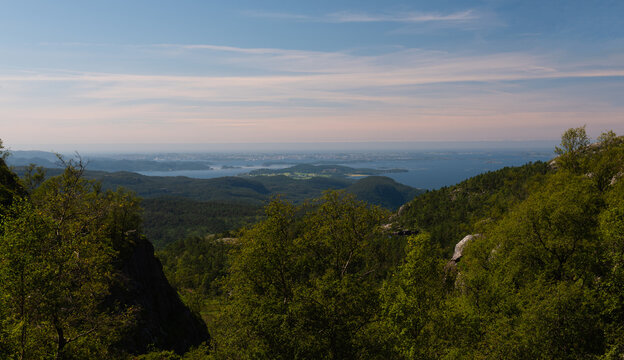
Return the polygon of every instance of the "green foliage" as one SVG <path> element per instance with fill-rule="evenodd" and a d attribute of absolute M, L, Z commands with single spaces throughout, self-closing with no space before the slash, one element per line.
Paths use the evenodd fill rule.
<path fill-rule="evenodd" d="M 550 280 L 575 280 L 590 272 L 597 264 L 593 263 L 600 254 L 596 248 L 596 217 L 603 204 L 597 190 L 589 178 L 562 173 L 551 176 L 543 188 L 533 194 L 506 217 L 492 234 L 501 240 L 501 246 L 506 253 L 513 254 L 512 263 L 526 266 L 517 269 L 517 281 L 527 281 L 536 272 Z"/>
<path fill-rule="evenodd" d="M 172 351 L 154 351 L 149 353 L 141 355 L 137 357 L 136 356 L 136 360 L 180 360 L 181 358 L 179 355 Z"/>
<path fill-rule="evenodd" d="M 624 158 L 624 139 L 621 137 L 614 137 L 615 134 L 609 134 L 602 139 L 596 151 L 586 153 L 583 160 L 587 165 L 589 174 L 600 191 L 605 191 L 611 186 L 617 182 L 618 178 L 622 176 L 624 169 L 624 163 L 620 160 Z"/>
<path fill-rule="evenodd" d="M 5 334 L 2 349 L 21 358 L 106 358 L 112 356 L 111 347 L 130 315 L 124 309 L 102 308 L 103 301 L 109 293 L 108 289 L 115 277 L 112 261 L 115 253 L 110 235 L 110 215 L 121 203 L 113 201 L 113 196 L 102 194 L 97 185 L 82 179 L 83 166 L 71 163 L 61 176 L 49 179 L 34 191 L 29 200 L 16 201 L 3 219 L 0 241 L 0 281 L 1 306 L 4 311 L 2 323 Z"/>
<path fill-rule="evenodd" d="M 606 359 L 616 359 L 624 356 L 624 294 L 622 290 L 624 286 L 624 182 L 621 181 L 606 194 L 607 207 L 599 216 L 599 230 L 605 246 L 605 261 L 609 275 L 602 284 L 602 292 L 612 295 L 606 297 L 603 312 L 606 322 L 606 332 L 608 348 Z"/>
<path fill-rule="evenodd" d="M 478 231 L 483 235 L 468 243 L 458 264 L 448 264 L 443 276 L 431 247 L 424 236 L 417 242 L 411 242 L 405 265 L 400 267 L 384 289 L 384 316 L 392 331 L 397 357 L 410 358 L 480 359 L 501 358 L 526 359 L 585 359 L 593 358 L 616 359 L 624 355 L 624 296 L 621 290 L 624 284 L 624 184 L 617 175 L 622 170 L 624 145 L 620 137 L 609 136 L 599 144 L 588 147 L 581 141 L 578 147 L 572 146 L 577 161 L 587 173 L 578 173 L 579 168 L 563 168 L 556 172 L 537 172 L 525 177 L 509 177 L 510 183 L 498 189 L 522 189 L 501 203 L 497 216 L 486 222 L 476 220 L 488 212 L 476 205 L 461 218 L 466 227 L 464 234 Z M 462 205 L 448 206 L 445 197 L 450 194 L 444 189 L 429 196 L 453 216 L 452 211 L 465 209 Z M 416 219 L 423 228 L 431 226 L 422 215 Z M 487 196 L 481 206 L 491 206 Z M 429 205 L 418 198 L 412 203 Z M 464 220 L 475 215 L 480 216 L 470 221 Z M 497 190 L 491 193 L 500 200 Z M 435 205 L 427 208 L 437 212 Z"/>
<path fill-rule="evenodd" d="M 349 179 L 316 177 L 305 180 L 297 180 L 282 175 L 252 177 L 227 177 L 211 179 L 195 179 L 183 177 L 166 177 L 148 176 L 127 172 L 108 173 L 97 171 L 85 171 L 85 177 L 99 181 L 103 190 L 115 190 L 121 187 L 131 191 L 144 198 L 141 205 L 144 209 L 143 219 L 145 233 L 157 249 L 161 249 L 173 241 L 190 237 L 219 233 L 236 229 L 259 220 L 260 208 L 273 197 L 278 195 L 287 200 L 298 203 L 321 196 L 324 191 L 343 189 L 356 195 L 358 199 L 391 209 L 395 209 L 418 194 L 419 190 L 395 182 L 391 179 L 379 176 L 365 178 L 355 182 Z M 36 187 L 39 180 L 39 169 L 31 167 L 20 168 L 25 186 L 30 189 Z M 51 175 L 57 174 L 61 170 L 55 169 L 46 169 L 47 173 Z"/>
<path fill-rule="evenodd" d="M 583 170 L 583 165 L 579 156 L 580 152 L 590 144 L 590 139 L 585 130 L 586 126 L 575 128 L 571 128 L 565 131 L 561 138 L 561 142 L 560 146 L 556 147 L 555 152 L 560 156 L 557 160 L 557 165 L 562 167 L 562 168 L 577 172 Z"/>
<path fill-rule="evenodd" d="M 565 131 L 561 138 L 561 142 L 560 146 L 556 147 L 555 151 L 558 155 L 571 154 L 575 153 L 582 149 L 590 144 L 590 139 L 586 132 L 586 125 L 576 128 L 571 128 Z"/>
<path fill-rule="evenodd" d="M 45 169 L 40 166 L 36 166 L 35 164 L 31 164 L 25 167 L 25 172 L 21 179 L 23 185 L 28 192 L 34 191 L 45 179 Z"/>
<path fill-rule="evenodd" d="M 381 206 L 388 209 L 395 210 L 415 197 L 424 191 L 416 189 L 400 184 L 389 178 L 380 176 L 370 176 L 360 180 L 346 188 L 346 191 L 354 194 L 357 198 L 370 204 Z"/>
<path fill-rule="evenodd" d="M 236 248 L 235 239 L 224 239 L 213 236 L 207 236 L 202 238 L 196 237 L 189 238 L 174 242 L 158 253 L 160 259 L 171 284 L 180 291 L 187 290 L 205 295 L 215 296 L 220 294 L 220 286 L 217 281 L 227 274 L 228 266 L 228 256 L 231 251 Z"/>
<path fill-rule="evenodd" d="M 618 138 L 615 132 L 611 130 L 601 133 L 597 139 L 598 143 L 602 145 L 609 146 L 614 145 L 618 140 Z"/>
<path fill-rule="evenodd" d="M 352 358 L 375 346 L 366 335 L 378 311 L 377 290 L 380 279 L 384 277 L 390 265 L 379 250 L 389 239 L 379 235 L 379 226 L 387 214 L 379 208 L 371 208 L 347 195 L 338 193 L 327 193 L 320 201 L 309 206 L 299 207 L 277 200 L 268 205 L 266 219 L 243 234 L 240 240 L 240 249 L 234 258 L 227 286 L 229 296 L 225 316 L 232 321 L 226 331 L 217 337 L 216 353 L 223 358 Z"/>
<path fill-rule="evenodd" d="M 537 162 L 514 168 L 508 167 L 476 176 L 453 186 L 427 192 L 414 198 L 399 214 L 397 220 L 401 226 L 408 229 L 425 231 L 431 235 L 433 242 L 441 245 L 448 255 L 453 245 L 480 224 L 490 222 L 501 217 L 511 206 L 526 198 L 532 188 L 537 186 L 541 183 L 543 176 L 551 171 L 547 164 L 542 162 Z"/>
<path fill-rule="evenodd" d="M 209 234 L 216 234 L 238 229 L 245 225 L 257 222 L 261 216 L 261 205 L 246 203 L 227 202 L 221 201 L 199 202 L 182 198 L 160 197 L 159 198 L 147 199 L 142 200 L 141 204 L 144 210 L 143 214 L 145 233 L 157 249 L 161 249 L 177 240 L 181 240 L 191 237 L 199 237 Z"/>
<path fill-rule="evenodd" d="M 315 359 L 320 358 L 425 359 L 621 359 L 624 352 L 624 139 L 609 131 L 599 137 L 599 143 L 590 145 L 584 127 L 567 130 L 558 149 L 557 170 L 542 162 L 483 174 L 454 186 L 422 194 L 391 218 L 385 210 L 364 204 L 345 192 L 328 192 L 320 199 L 300 205 L 277 199 L 268 204 L 260 222 L 236 235 L 193 237 L 171 244 L 160 252 L 166 271 L 187 304 L 209 320 L 214 341 L 182 355 L 158 351 L 141 356 L 146 359 Z M 122 257 L 141 231 L 138 200 L 128 192 L 104 192 L 95 184 L 81 180 L 81 168 L 71 167 L 62 176 L 32 187 L 30 200 L 11 195 L 0 238 L 0 354 L 5 357 L 23 352 L 25 357 L 105 358 L 115 356 L 109 346 L 120 331 L 113 322 L 126 319 L 124 312 L 102 311 L 100 306 L 115 275 L 110 261 L 118 254 Z M 183 202 L 168 209 L 189 217 L 216 216 L 218 211 Z M 398 226 L 420 232 L 406 241 L 386 234 L 381 225 L 391 220 Z M 272 176 L 260 186 L 243 180 L 239 185 L 270 193 L 287 183 L 279 176 Z M 467 234 L 479 233 L 464 246 L 461 257 L 448 261 L 452 246 Z M 222 220 L 244 216 L 247 206 L 232 205 L 222 216 Z M 333 179 L 317 178 L 312 194 Z M 153 214 L 167 205 L 156 200 Z M 172 217 L 159 220 L 168 224 Z"/>
<path fill-rule="evenodd" d="M 431 340 L 434 336 L 434 321 L 439 304 L 444 299 L 445 283 L 444 265 L 439 247 L 433 243 L 428 234 L 421 234 L 408 240 L 406 262 L 396 269 L 396 273 L 385 285 L 381 295 L 383 313 L 383 317 L 391 330 L 389 338 L 393 340 L 394 357 L 410 359 L 436 359 L 439 355 L 431 345 Z"/>
<path fill-rule="evenodd" d="M 602 250 L 596 238 L 596 218 L 603 204 L 598 193 L 589 179 L 560 173 L 549 178 L 545 185 L 520 204 L 486 234 L 489 239 L 479 248 L 472 249 L 464 263 L 462 278 L 465 288 L 464 295 L 479 319 L 491 325 L 474 342 L 484 344 L 474 349 L 477 353 L 490 353 L 502 355 L 512 350 L 520 358 L 577 358 L 599 353 L 603 348 L 603 334 L 599 320 L 600 298 L 597 289 L 596 277 L 604 274 L 600 259 Z"/>
<path fill-rule="evenodd" d="M 3 163 L 10 154 L 10 152 L 4 148 L 2 140 L 0 138 L 0 161 L 1 159 Z"/>
<path fill-rule="evenodd" d="M 25 191 L 20 183 L 18 178 L 7 166 L 3 159 L 0 156 L 0 215 L 3 214 L 6 207 L 10 206 L 14 198 L 19 197 L 25 195 Z M 1 143 L 0 145 L 0 153 L 2 152 Z"/>

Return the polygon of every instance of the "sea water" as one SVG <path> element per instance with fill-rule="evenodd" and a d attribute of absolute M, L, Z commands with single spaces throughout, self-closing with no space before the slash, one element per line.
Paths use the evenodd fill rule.
<path fill-rule="evenodd" d="M 369 152 L 301 153 L 292 154 L 284 153 L 252 154 L 253 153 L 226 156 L 206 154 L 203 159 L 210 162 L 212 170 L 148 171 L 139 172 L 149 176 L 184 176 L 194 178 L 213 178 L 227 176 L 240 176 L 261 168 L 279 169 L 302 163 L 321 165 L 332 164 L 341 165 L 357 168 L 364 168 L 384 170 L 393 169 L 402 169 L 406 171 L 383 174 L 400 183 L 422 189 L 434 189 L 455 184 L 472 176 L 510 166 L 519 166 L 529 162 L 547 161 L 555 156 L 551 148 L 542 149 L 502 150 L 491 149 L 483 150 L 452 150 L 388 152 L 384 151 Z"/>

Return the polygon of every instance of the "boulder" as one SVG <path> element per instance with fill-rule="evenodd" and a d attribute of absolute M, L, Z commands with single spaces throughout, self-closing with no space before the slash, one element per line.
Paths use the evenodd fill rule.
<path fill-rule="evenodd" d="M 479 234 L 476 234 L 472 235 L 468 235 L 458 242 L 455 247 L 453 257 L 452 255 L 451 261 L 457 263 L 461 257 L 463 253 L 463 251 L 467 243 L 475 239 L 475 238 L 480 236 Z"/>

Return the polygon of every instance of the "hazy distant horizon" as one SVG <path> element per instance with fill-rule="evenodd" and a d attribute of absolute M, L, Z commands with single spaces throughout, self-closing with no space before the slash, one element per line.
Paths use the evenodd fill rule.
<path fill-rule="evenodd" d="M 382 141 L 360 142 L 309 142 L 291 143 L 287 142 L 279 143 L 209 143 L 201 144 L 197 143 L 177 144 L 13 144 L 5 142 L 4 146 L 11 151 L 41 151 L 65 153 L 98 154 L 149 153 L 176 152 L 185 153 L 220 152 L 298 152 L 369 151 L 416 151 L 439 150 L 501 150 L 538 149 L 542 150 L 554 147 L 560 140 L 497 141 Z"/>

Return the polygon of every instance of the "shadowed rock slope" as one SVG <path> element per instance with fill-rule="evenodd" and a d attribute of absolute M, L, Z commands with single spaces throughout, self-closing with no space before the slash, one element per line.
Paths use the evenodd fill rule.
<path fill-rule="evenodd" d="M 206 326 L 201 319 L 184 305 L 176 292 L 166 279 L 160 262 L 154 255 L 154 249 L 151 243 L 144 238 L 139 238 L 128 251 L 119 264 L 120 270 L 123 277 L 123 285 L 115 288 L 110 299 L 138 309 L 137 320 L 136 324 L 119 346 L 130 353 L 146 353 L 151 346 L 161 349 L 173 350 L 178 353 L 184 353 L 191 347 L 196 346 L 209 339 L 209 335 Z"/>

